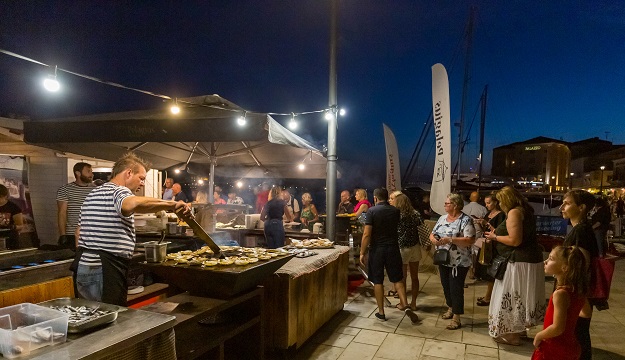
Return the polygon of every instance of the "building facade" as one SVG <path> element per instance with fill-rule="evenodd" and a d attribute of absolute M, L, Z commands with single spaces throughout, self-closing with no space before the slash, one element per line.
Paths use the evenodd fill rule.
<path fill-rule="evenodd" d="M 526 187 L 546 191 L 564 191 L 570 187 L 570 169 L 571 153 L 568 142 L 544 137 L 538 137 L 531 139 L 499 147 L 493 149 L 492 175 L 509 178 Z"/>

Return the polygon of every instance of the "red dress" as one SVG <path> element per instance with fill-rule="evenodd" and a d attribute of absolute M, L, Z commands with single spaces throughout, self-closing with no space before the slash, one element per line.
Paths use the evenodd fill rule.
<path fill-rule="evenodd" d="M 557 290 L 564 289 L 569 294 L 570 300 L 570 304 L 567 311 L 566 324 L 564 332 L 560 335 L 556 337 L 543 340 L 534 352 L 532 356 L 532 360 L 549 360 L 556 359 L 579 360 L 581 353 L 581 348 L 576 338 L 575 331 L 576 323 L 580 312 L 585 302 L 585 297 L 578 295 L 571 291 L 571 287 L 558 287 Z M 553 324 L 554 307 L 553 302 L 553 293 L 550 298 L 544 321 L 544 329 Z"/>

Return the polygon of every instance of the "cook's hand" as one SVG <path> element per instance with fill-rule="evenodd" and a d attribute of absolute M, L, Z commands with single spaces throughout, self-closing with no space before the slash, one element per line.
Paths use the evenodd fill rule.
<path fill-rule="evenodd" d="M 176 203 L 175 208 L 174 210 L 176 211 L 181 208 L 184 208 L 183 213 L 186 215 L 193 217 L 191 211 L 191 204 L 185 203 L 185 202 L 181 200 Z"/>

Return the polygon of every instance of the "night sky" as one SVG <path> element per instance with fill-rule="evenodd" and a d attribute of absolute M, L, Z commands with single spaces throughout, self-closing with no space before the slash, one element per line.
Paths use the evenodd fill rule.
<path fill-rule="evenodd" d="M 76 72 L 175 97 L 217 94 L 251 111 L 288 113 L 324 109 L 328 104 L 329 34 L 329 0 L 255 1 L 4 1 L 0 2 L 0 48 Z M 478 102 L 484 86 L 489 85 L 484 164 L 486 174 L 490 171 L 492 148 L 538 136 L 574 141 L 596 136 L 620 144 L 625 143 L 625 1 L 477 1 L 465 128 L 469 127 L 477 111 L 463 160 L 462 172 L 477 166 L 479 116 Z M 362 185 L 383 183 L 384 155 L 383 122 L 390 126 L 397 138 L 403 168 L 407 165 L 431 108 L 431 66 L 440 61 L 447 69 L 450 81 L 451 116 L 455 122 L 460 119 L 464 63 L 463 36 L 470 10 L 471 1 L 406 1 L 340 0 L 338 88 L 339 106 L 347 109 L 347 116 L 339 119 L 338 140 L 339 165 L 346 179 L 356 175 Z M 0 115 L 18 114 L 40 119 L 164 106 L 161 99 L 59 73 L 63 91 L 53 95 L 42 89 L 41 82 L 49 68 L 0 54 Z M 319 114 L 302 117 L 299 134 L 318 145 L 326 144 L 326 123 Z M 430 133 L 416 173 L 430 180 L 433 138 Z M 285 125 L 288 117 L 274 117 Z M 452 134 L 455 147 L 458 134 Z"/>

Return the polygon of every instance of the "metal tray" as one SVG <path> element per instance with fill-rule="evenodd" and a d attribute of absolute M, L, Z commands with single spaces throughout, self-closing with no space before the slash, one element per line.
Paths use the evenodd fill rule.
<path fill-rule="evenodd" d="M 183 265 L 174 265 L 168 262 L 160 263 L 138 263 L 143 267 L 160 277 L 167 283 L 178 287 L 183 290 L 188 291 L 192 295 L 226 299 L 243 292 L 249 290 L 262 283 L 265 278 L 271 275 L 291 259 L 294 255 L 281 256 L 265 261 L 259 261 L 255 263 L 242 266 L 231 265 L 225 266 L 218 265 L 213 267 L 206 267 Z"/>
<path fill-rule="evenodd" d="M 111 313 L 92 319 L 88 321 L 84 321 L 78 324 L 68 324 L 68 333 L 80 333 L 112 322 L 116 320 L 119 312 L 125 310 L 124 308 L 117 306 L 79 298 L 59 298 L 39 303 L 38 305 L 47 307 L 56 306 L 65 306 L 67 305 L 75 307 L 83 306 L 93 308 L 97 307 L 102 310 L 108 311 L 112 311 Z"/>

